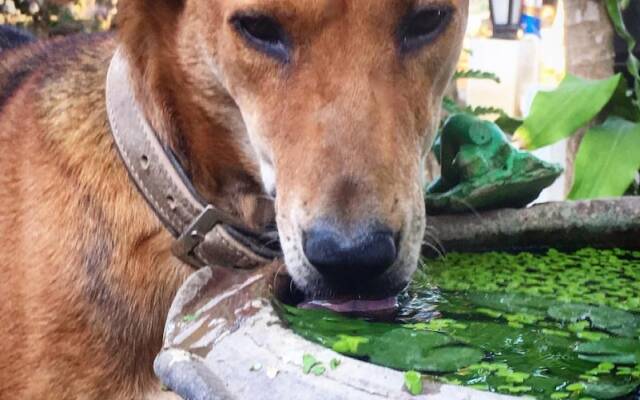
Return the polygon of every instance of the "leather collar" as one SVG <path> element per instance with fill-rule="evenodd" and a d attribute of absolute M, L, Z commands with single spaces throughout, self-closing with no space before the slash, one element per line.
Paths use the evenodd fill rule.
<path fill-rule="evenodd" d="M 253 232 L 232 216 L 203 201 L 170 151 L 164 147 L 147 121 L 135 99 L 128 62 L 122 50 L 118 49 L 112 59 L 109 67 L 106 84 L 106 97 L 108 117 L 116 146 L 131 179 L 157 216 L 176 239 L 172 247 L 173 254 L 185 262 L 197 268 L 213 265 L 246 269 L 265 264 L 280 256 L 276 231 L 267 234 Z"/>

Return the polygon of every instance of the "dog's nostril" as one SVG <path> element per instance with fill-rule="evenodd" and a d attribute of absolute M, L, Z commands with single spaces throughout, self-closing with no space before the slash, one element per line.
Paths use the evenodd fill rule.
<path fill-rule="evenodd" d="M 392 266 L 397 257 L 397 249 L 392 230 L 377 227 L 370 229 L 359 229 L 355 235 L 345 235 L 328 226 L 320 225 L 309 230 L 304 233 L 303 245 L 304 253 L 311 264 L 326 278 L 332 280 L 346 279 L 364 281 L 378 276 Z"/>

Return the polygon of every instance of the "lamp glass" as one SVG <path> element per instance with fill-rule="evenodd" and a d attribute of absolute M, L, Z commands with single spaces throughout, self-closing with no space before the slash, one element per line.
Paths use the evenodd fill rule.
<path fill-rule="evenodd" d="M 491 0 L 493 8 L 494 22 L 497 25 L 518 25 L 520 21 L 519 22 L 519 18 L 521 14 L 522 4 L 521 0 Z M 511 15 L 509 12 L 511 6 Z"/>

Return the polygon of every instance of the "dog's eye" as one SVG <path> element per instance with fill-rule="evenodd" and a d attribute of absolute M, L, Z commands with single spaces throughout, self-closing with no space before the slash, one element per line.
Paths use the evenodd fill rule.
<path fill-rule="evenodd" d="M 407 53 L 418 49 L 432 41 L 445 29 L 451 19 L 452 13 L 450 9 L 442 8 L 427 8 L 411 13 L 403 19 L 399 29 L 400 50 Z"/>
<path fill-rule="evenodd" d="M 290 43 L 287 34 L 279 23 L 269 16 L 263 15 L 237 15 L 231 18 L 231 22 L 237 31 L 245 40 L 249 45 L 258 50 L 285 63 L 289 61 Z"/>

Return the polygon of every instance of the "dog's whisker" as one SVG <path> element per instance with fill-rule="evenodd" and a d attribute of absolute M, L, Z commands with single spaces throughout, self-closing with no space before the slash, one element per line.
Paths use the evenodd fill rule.
<path fill-rule="evenodd" d="M 446 255 L 446 250 L 442 242 L 435 235 L 430 232 L 426 230 L 425 231 L 425 232 L 423 240 L 423 244 L 437 246 L 441 253 Z M 427 240 L 431 240 L 432 242 L 427 243 Z"/>
<path fill-rule="evenodd" d="M 437 254 L 439 258 L 445 258 L 446 256 L 444 252 L 442 251 L 436 246 L 426 241 L 423 241 L 422 244 L 427 247 L 431 249 Z"/>
<path fill-rule="evenodd" d="M 457 199 L 453 200 L 458 202 L 470 210 L 474 215 L 479 220 L 483 223 L 484 223 L 484 219 L 483 219 L 481 214 L 470 204 L 465 200 L 461 199 Z"/>

